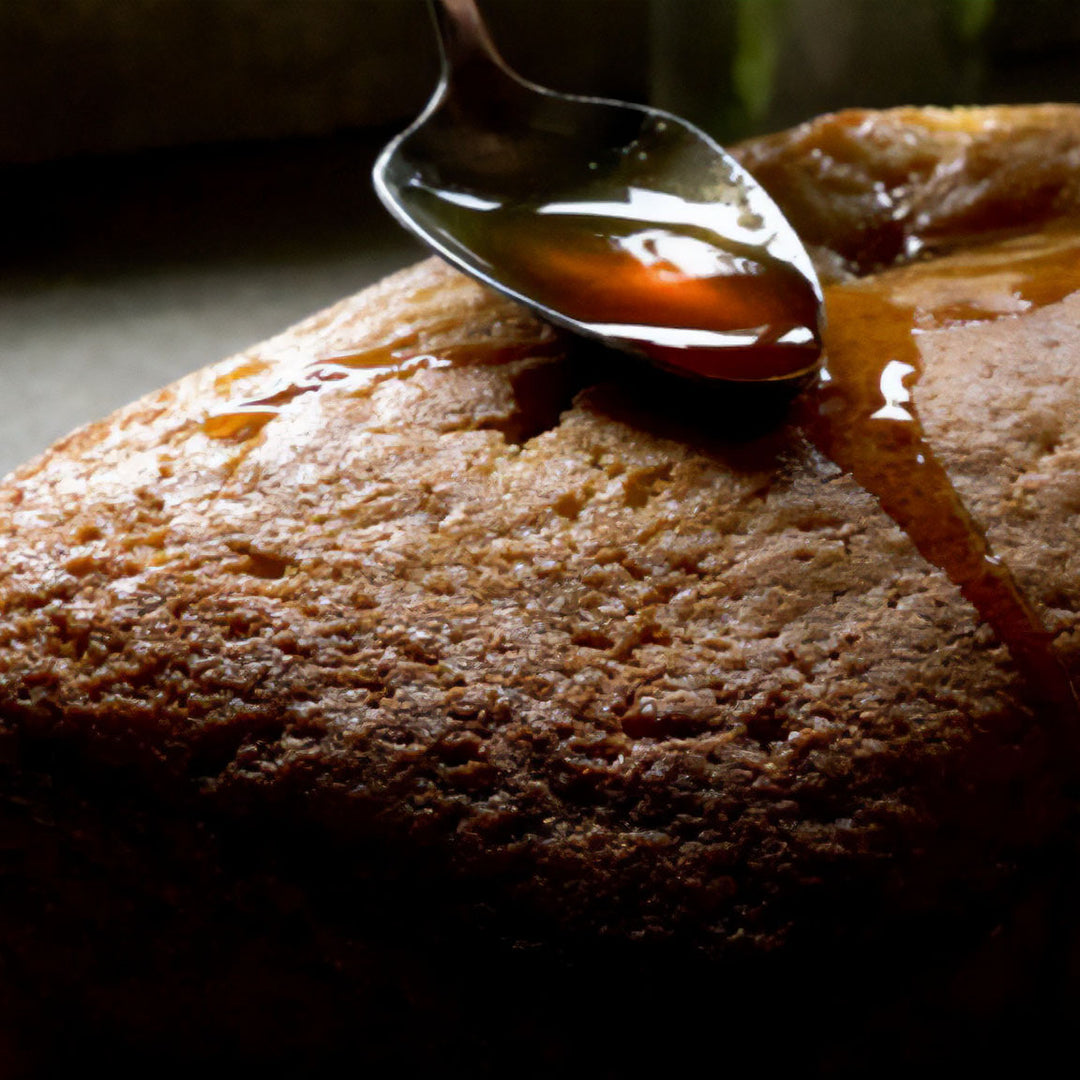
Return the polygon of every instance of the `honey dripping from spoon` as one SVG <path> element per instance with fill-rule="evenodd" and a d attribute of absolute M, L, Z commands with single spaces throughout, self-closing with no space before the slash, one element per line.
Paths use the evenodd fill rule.
<path fill-rule="evenodd" d="M 1050 231 L 1022 245 L 992 245 L 937 262 L 930 272 L 941 287 L 936 302 L 909 302 L 873 277 L 826 289 L 825 362 L 815 391 L 804 401 L 802 411 L 807 431 L 818 448 L 876 498 L 887 514 L 902 528 L 926 560 L 944 571 L 1008 650 L 1034 698 L 1049 707 L 1067 737 L 1074 742 L 1080 717 L 1074 686 L 1054 649 L 1051 635 L 1005 563 L 994 554 L 981 526 L 972 516 L 932 448 L 909 390 L 924 370 L 917 334 L 935 326 L 1015 317 L 1038 307 L 1058 302 L 1080 289 L 1080 230 Z M 950 299 L 949 282 L 1001 276 L 1001 294 L 990 304 Z"/>
<path fill-rule="evenodd" d="M 790 380 L 813 372 L 821 354 L 821 289 L 802 243 L 762 187 L 703 132 L 656 110 L 553 93 L 516 77 L 498 56 L 474 0 L 430 0 L 444 60 L 441 84 L 420 119 L 387 147 L 374 168 L 375 189 L 393 214 L 452 263 L 564 327 L 634 352 L 684 375 L 734 381 Z M 809 432 L 821 450 L 870 491 L 928 560 L 946 572 L 998 635 L 1035 691 L 1076 720 L 1076 698 L 1044 627 L 1009 571 L 997 558 L 932 451 L 903 383 L 922 369 L 914 337 L 916 311 L 870 288 L 865 292 L 832 291 L 829 317 L 842 324 L 825 339 L 830 356 L 807 410 Z"/>

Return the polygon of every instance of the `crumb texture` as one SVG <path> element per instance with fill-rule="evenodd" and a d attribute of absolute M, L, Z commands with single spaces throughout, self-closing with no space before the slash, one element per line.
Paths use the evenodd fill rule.
<path fill-rule="evenodd" d="M 772 948 L 803 933 L 858 932 L 879 912 L 963 911 L 971 896 L 995 889 L 1016 853 L 1050 836 L 1064 812 L 1046 763 L 1052 752 L 1009 658 L 942 573 L 926 564 L 869 495 L 814 450 L 780 401 L 679 386 L 617 358 L 585 354 L 521 311 L 431 260 L 75 434 L 6 479 L 0 491 L 0 727 L 16 761 L 49 761 L 55 780 L 97 772 L 192 820 L 303 823 L 343 858 L 392 847 L 396 859 L 364 870 L 381 882 L 410 871 L 440 883 L 449 917 L 525 943 L 560 940 L 679 941 L 688 949 Z M 743 148 L 742 156 L 843 273 L 879 268 L 941 238 L 1032 223 L 1076 207 L 1080 126 L 1075 109 L 843 114 Z M 1027 317 L 939 327 L 926 335 L 918 406 L 943 462 L 1046 618 L 1075 673 L 1080 580 L 1074 520 L 1080 501 L 1080 310 L 1075 297 Z M 919 287 L 919 264 L 881 272 L 900 294 Z"/>

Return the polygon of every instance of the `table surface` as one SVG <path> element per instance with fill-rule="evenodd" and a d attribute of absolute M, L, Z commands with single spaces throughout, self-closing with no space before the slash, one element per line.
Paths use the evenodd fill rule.
<path fill-rule="evenodd" d="M 423 250 L 386 215 L 370 189 L 368 171 L 383 138 L 381 134 L 241 147 L 159 152 L 129 158 L 74 161 L 0 173 L 0 192 L 15 220 L 0 266 L 0 476 L 67 432 L 189 372 L 254 343 L 423 255 Z"/>

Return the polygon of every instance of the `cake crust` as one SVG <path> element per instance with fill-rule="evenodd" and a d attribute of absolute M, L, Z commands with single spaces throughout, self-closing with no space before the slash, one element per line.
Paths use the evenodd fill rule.
<path fill-rule="evenodd" d="M 395 927 L 381 943 L 400 961 L 405 932 L 387 908 L 407 910 L 418 941 L 483 940 L 513 950 L 551 948 L 571 958 L 611 947 L 721 960 L 840 943 L 851 949 L 931 925 L 978 956 L 1024 888 L 1016 866 L 1058 843 L 1070 814 L 1066 766 L 1013 662 L 942 571 L 926 563 L 872 497 L 815 449 L 786 401 L 695 389 L 575 344 L 432 259 L 73 435 L 10 476 L 0 489 L 0 715 L 10 805 L 49 805 L 53 832 L 69 836 L 85 791 L 113 790 L 118 807 L 185 823 L 175 857 L 214 878 L 242 846 L 252 861 L 270 857 L 278 828 L 336 860 L 332 891 L 300 900 L 329 929 L 319 962 L 342 969 L 365 931 L 335 904 Z M 924 248 L 1002 229 L 1031 229 L 1079 209 L 1080 110 L 1049 108 L 841 114 L 741 150 L 839 279 L 874 268 L 873 286 L 901 298 L 941 287 L 930 262 L 883 268 Z M 1048 623 L 1061 659 L 1077 675 L 1080 580 L 1074 515 L 1080 503 L 1080 295 L 1017 317 L 929 326 L 920 339 L 926 370 L 916 392 L 921 418 L 956 485 Z M 102 867 L 111 824 L 85 830 L 79 858 Z M 10 937 L 3 945 L 16 970 L 33 972 L 33 948 Z M 1001 297 L 1001 282 L 983 274 L 965 298 Z M 417 900 L 417 888 L 440 897 L 435 912 Z M 271 875 L 281 889 L 298 858 Z M 206 850 L 184 861 L 196 834 Z"/>

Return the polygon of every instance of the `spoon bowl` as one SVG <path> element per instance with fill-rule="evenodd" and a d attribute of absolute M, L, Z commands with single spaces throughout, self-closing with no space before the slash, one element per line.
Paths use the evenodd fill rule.
<path fill-rule="evenodd" d="M 765 190 L 707 135 L 671 114 L 644 106 L 558 93 L 529 83 L 511 71 L 497 53 L 473 0 L 430 0 L 444 59 L 440 84 L 420 119 L 385 148 L 374 168 L 375 190 L 394 216 L 455 266 L 563 327 L 694 377 L 749 381 L 797 378 L 816 368 L 820 353 L 821 289 L 804 246 Z"/>

